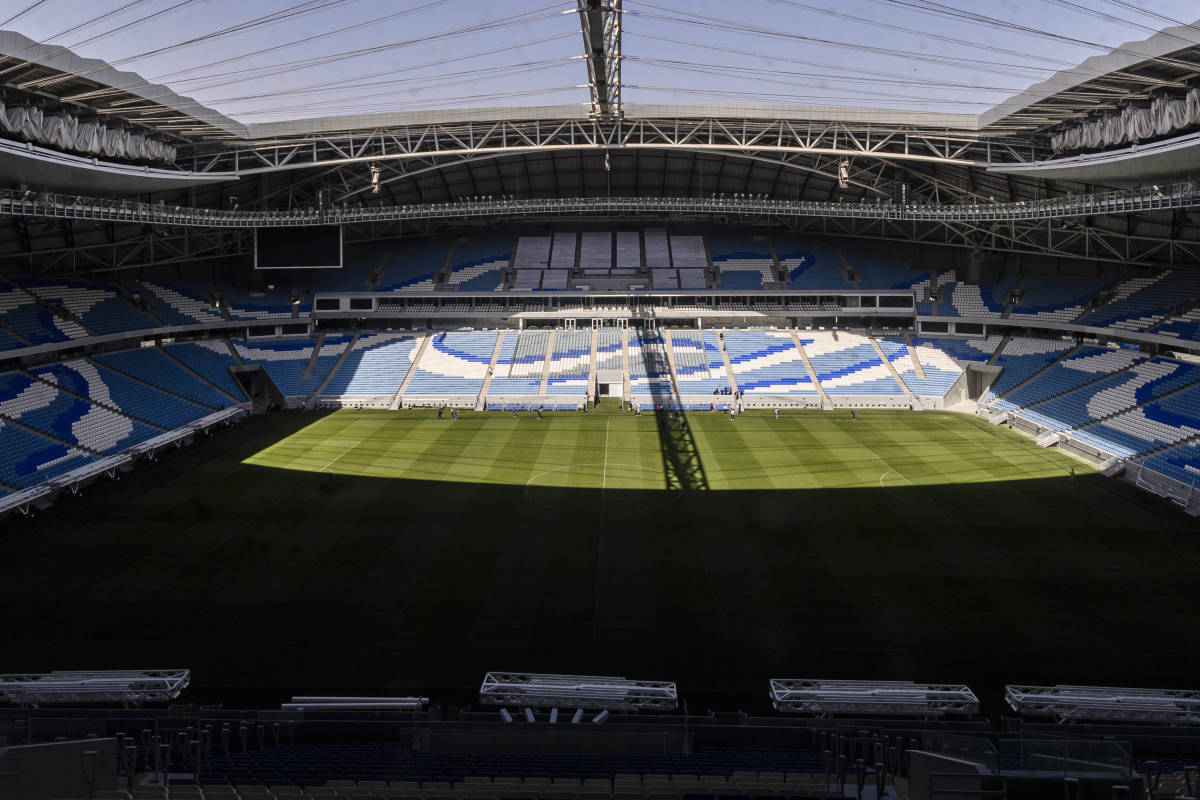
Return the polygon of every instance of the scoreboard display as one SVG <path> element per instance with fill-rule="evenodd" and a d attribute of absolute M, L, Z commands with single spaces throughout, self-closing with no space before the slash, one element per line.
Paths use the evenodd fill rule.
<path fill-rule="evenodd" d="M 336 225 L 321 226 L 269 227 L 256 228 L 254 236 L 254 269 L 337 269 L 343 267 L 342 228 Z"/>

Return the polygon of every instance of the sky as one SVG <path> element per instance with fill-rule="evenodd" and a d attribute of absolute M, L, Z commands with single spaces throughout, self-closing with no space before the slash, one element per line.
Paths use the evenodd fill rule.
<path fill-rule="evenodd" d="M 0 30 L 15 30 L 38 41 L 65 46 L 83 56 L 101 59 L 246 123 L 360 113 L 494 106 L 587 105 L 587 71 L 575 0 L 489 0 L 0 0 Z M 1192 23 L 1178 44 L 1200 43 L 1196 0 L 624 0 L 622 84 L 625 104 L 754 103 L 845 106 L 980 113 L 1058 71 L 1179 22 Z"/>

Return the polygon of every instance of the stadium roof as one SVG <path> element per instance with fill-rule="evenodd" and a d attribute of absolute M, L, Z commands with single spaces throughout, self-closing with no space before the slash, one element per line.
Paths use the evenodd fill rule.
<path fill-rule="evenodd" d="M 1012 48 L 1008 42 L 976 34 L 978 59 L 947 55 L 949 62 L 939 67 L 957 80 L 942 87 L 934 77 L 897 78 L 901 83 L 891 83 L 880 70 L 855 69 L 827 55 L 833 42 L 810 30 L 795 43 L 803 53 L 809 50 L 830 60 L 830 75 L 820 77 L 829 83 L 825 90 L 801 89 L 769 97 L 829 102 L 783 102 L 758 100 L 743 61 L 726 65 L 721 52 L 743 53 L 739 48 L 721 46 L 718 36 L 740 34 L 762 43 L 762 63 L 786 73 L 786 64 L 776 65 L 771 62 L 791 59 L 793 42 L 771 44 L 767 32 L 752 23 L 696 14 L 695 20 L 658 13 L 672 10 L 649 2 L 627 2 L 624 13 L 609 15 L 614 19 L 639 21 L 636 37 L 618 43 L 619 51 L 605 56 L 618 73 L 610 81 L 619 88 L 621 63 L 641 64 L 656 49 L 654 33 L 643 33 L 657 16 L 677 30 L 684 22 L 710 25 L 712 52 L 695 59 L 696 72 L 676 81 L 682 95 L 725 97 L 721 103 L 645 103 L 652 93 L 644 89 L 617 106 L 625 118 L 690 118 L 720 116 L 753 119 L 765 118 L 895 125 L 1001 133 L 1042 131 L 1059 123 L 1148 98 L 1156 91 L 1183 91 L 1200 71 L 1200 28 L 1193 24 L 1173 25 L 1141 40 L 1124 41 L 1106 52 L 1059 71 L 998 103 L 987 102 L 1004 90 L 977 76 L 973 83 L 959 76 L 970 62 L 996 63 L 992 70 L 1013 67 L 1005 82 L 1016 89 L 1024 82 L 1015 76 L 1043 74 L 1047 64 L 1066 62 Z M 56 44 L 42 44 L 16 31 L 0 31 L 0 79 L 9 101 L 26 99 L 53 104 L 58 102 L 145 127 L 167 136 L 188 141 L 229 139 L 248 140 L 436 123 L 525 119 L 581 119 L 595 113 L 585 102 L 510 106 L 494 102 L 464 104 L 449 96 L 446 108 L 431 108 L 427 99 L 419 109 L 405 110 L 405 88 L 394 89 L 395 105 L 348 103 L 326 94 L 341 84 L 331 79 L 328 88 L 318 88 L 317 100 L 281 107 L 271 119 L 255 122 L 256 112 L 222 113 L 211 103 L 188 96 L 177 88 L 191 85 L 212 96 L 212 86 L 195 85 L 194 67 L 176 71 L 177 79 L 158 82 Z M 967 41 L 943 18 L 946 12 L 927 0 L 919 0 L 926 13 L 932 42 L 962 43 Z M 293 62 L 281 61 L 279 69 L 260 67 L 263 76 L 254 80 L 260 105 L 274 92 L 291 99 L 302 89 L 279 83 L 274 75 Z M 833 52 L 864 50 L 861 59 L 888 59 L 892 69 L 903 54 L 890 51 L 882 55 L 868 33 L 861 34 L 861 41 L 843 42 Z M 577 55 L 571 67 L 576 86 L 569 95 L 582 99 L 590 75 Z M 348 107 L 370 107 L 370 113 L 286 114 L 287 109 Z M 521 31 L 548 15 L 530 16 L 538 8 L 512 15 L 521 24 L 510 31 L 519 46 Z M 296 15 L 347 2 L 343 0 L 310 0 L 290 6 Z M 1064 57 L 1084 42 L 1094 50 L 1099 44 L 1048 31 L 1062 43 Z M 572 5 L 549 6 L 579 31 Z M 913 52 L 913 71 L 928 70 L 935 59 Z M 868 22 L 901 31 L 918 32 L 889 17 L 889 23 L 863 19 L 863 31 Z M 861 82 L 855 93 L 833 89 L 853 77 Z M 159 62 L 128 56 L 118 62 L 156 66 Z M 788 5 L 840 16 L 838 12 L 789 1 Z M 464 42 L 463 59 L 478 58 L 471 41 Z M 705 67 L 727 70 L 728 75 L 706 78 Z M 736 79 L 746 90 L 742 93 L 722 89 Z M 550 19 L 555 26 L 553 39 L 561 38 L 565 23 Z M 902 94 L 926 86 L 931 96 Z M 252 79 L 231 73 L 232 84 L 244 83 Z M 243 107 L 235 97 L 216 104 Z M 987 53 L 991 51 L 1021 55 L 1022 60 Z M 389 83 L 382 75 L 366 83 Z M 951 98 L 948 86 L 963 86 Z M 370 34 L 364 43 L 376 44 L 376 37 Z M 495 92 L 495 99 L 504 100 L 506 92 Z M 540 96 L 563 97 L 548 90 Z M 160 47 L 151 52 L 171 51 L 173 47 Z M 425 4 L 438 7 L 449 0 Z M 871 0 L 901 4 L 899 0 Z M 457 40 L 445 46 L 457 48 Z"/>

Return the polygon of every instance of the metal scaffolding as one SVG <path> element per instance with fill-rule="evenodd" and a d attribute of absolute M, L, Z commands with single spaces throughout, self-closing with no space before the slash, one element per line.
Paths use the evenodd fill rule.
<path fill-rule="evenodd" d="M 1040 686 L 1008 685 L 1005 689 L 1005 699 L 1013 710 L 1023 715 L 1052 718 L 1061 723 L 1088 720 L 1126 722 L 1149 722 L 1167 724 L 1200 724 L 1200 691 L 1058 685 L 1052 687 Z"/>
<path fill-rule="evenodd" d="M 659 710 L 677 709 L 678 699 L 675 682 L 634 680 L 617 677 L 497 672 L 488 672 L 483 679 L 480 691 L 480 701 L 490 705 L 512 705 L 538 708 L 563 706 L 576 708 L 632 711 L 644 709 Z"/>
<path fill-rule="evenodd" d="M 841 713 L 859 715 L 913 715 L 928 719 L 954 715 L 973 715 L 979 713 L 979 701 L 966 685 L 932 684 L 892 681 L 864 681 L 774 678 L 770 680 L 770 694 L 773 707 L 778 711 L 824 715 Z"/>
<path fill-rule="evenodd" d="M 56 671 L 38 674 L 0 674 L 0 697 L 11 703 L 26 706 L 81 703 L 116 703 L 135 706 L 148 702 L 163 702 L 176 699 L 190 682 L 190 670 L 184 669 L 164 670 Z"/>

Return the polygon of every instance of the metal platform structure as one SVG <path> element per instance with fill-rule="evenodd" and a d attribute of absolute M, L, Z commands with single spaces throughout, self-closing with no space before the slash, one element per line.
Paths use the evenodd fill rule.
<path fill-rule="evenodd" d="M 1200 691 L 1065 685 L 1045 686 L 1007 685 L 1005 689 L 1005 700 L 1012 709 L 1022 715 L 1053 718 L 1058 723 L 1083 721 L 1142 722 L 1176 725 L 1200 725 Z"/>
<path fill-rule="evenodd" d="M 679 706 L 675 682 L 638 680 L 616 677 L 526 673 L 488 672 L 484 678 L 479 692 L 481 702 L 490 705 L 514 705 L 534 708 L 569 707 L 615 711 L 674 710 Z"/>
<path fill-rule="evenodd" d="M 162 670 L 56 671 L 44 673 L 0 674 L 0 698 L 15 705 L 30 706 L 73 704 L 120 704 L 126 706 L 135 706 L 150 702 L 164 702 L 176 699 L 190 683 L 190 669 L 168 669 Z"/>
<path fill-rule="evenodd" d="M 897 681 L 867 681 L 772 678 L 770 682 L 770 694 L 772 705 L 777 711 L 823 715 L 833 714 L 872 715 L 903 715 L 931 719 L 954 715 L 974 715 L 979 713 L 979 700 L 966 685 L 942 684 L 921 684 Z"/>
<path fill-rule="evenodd" d="M 314 696 L 293 696 L 289 702 L 281 704 L 280 709 L 286 711 L 421 711 L 429 704 L 429 698 L 421 697 Z"/>

